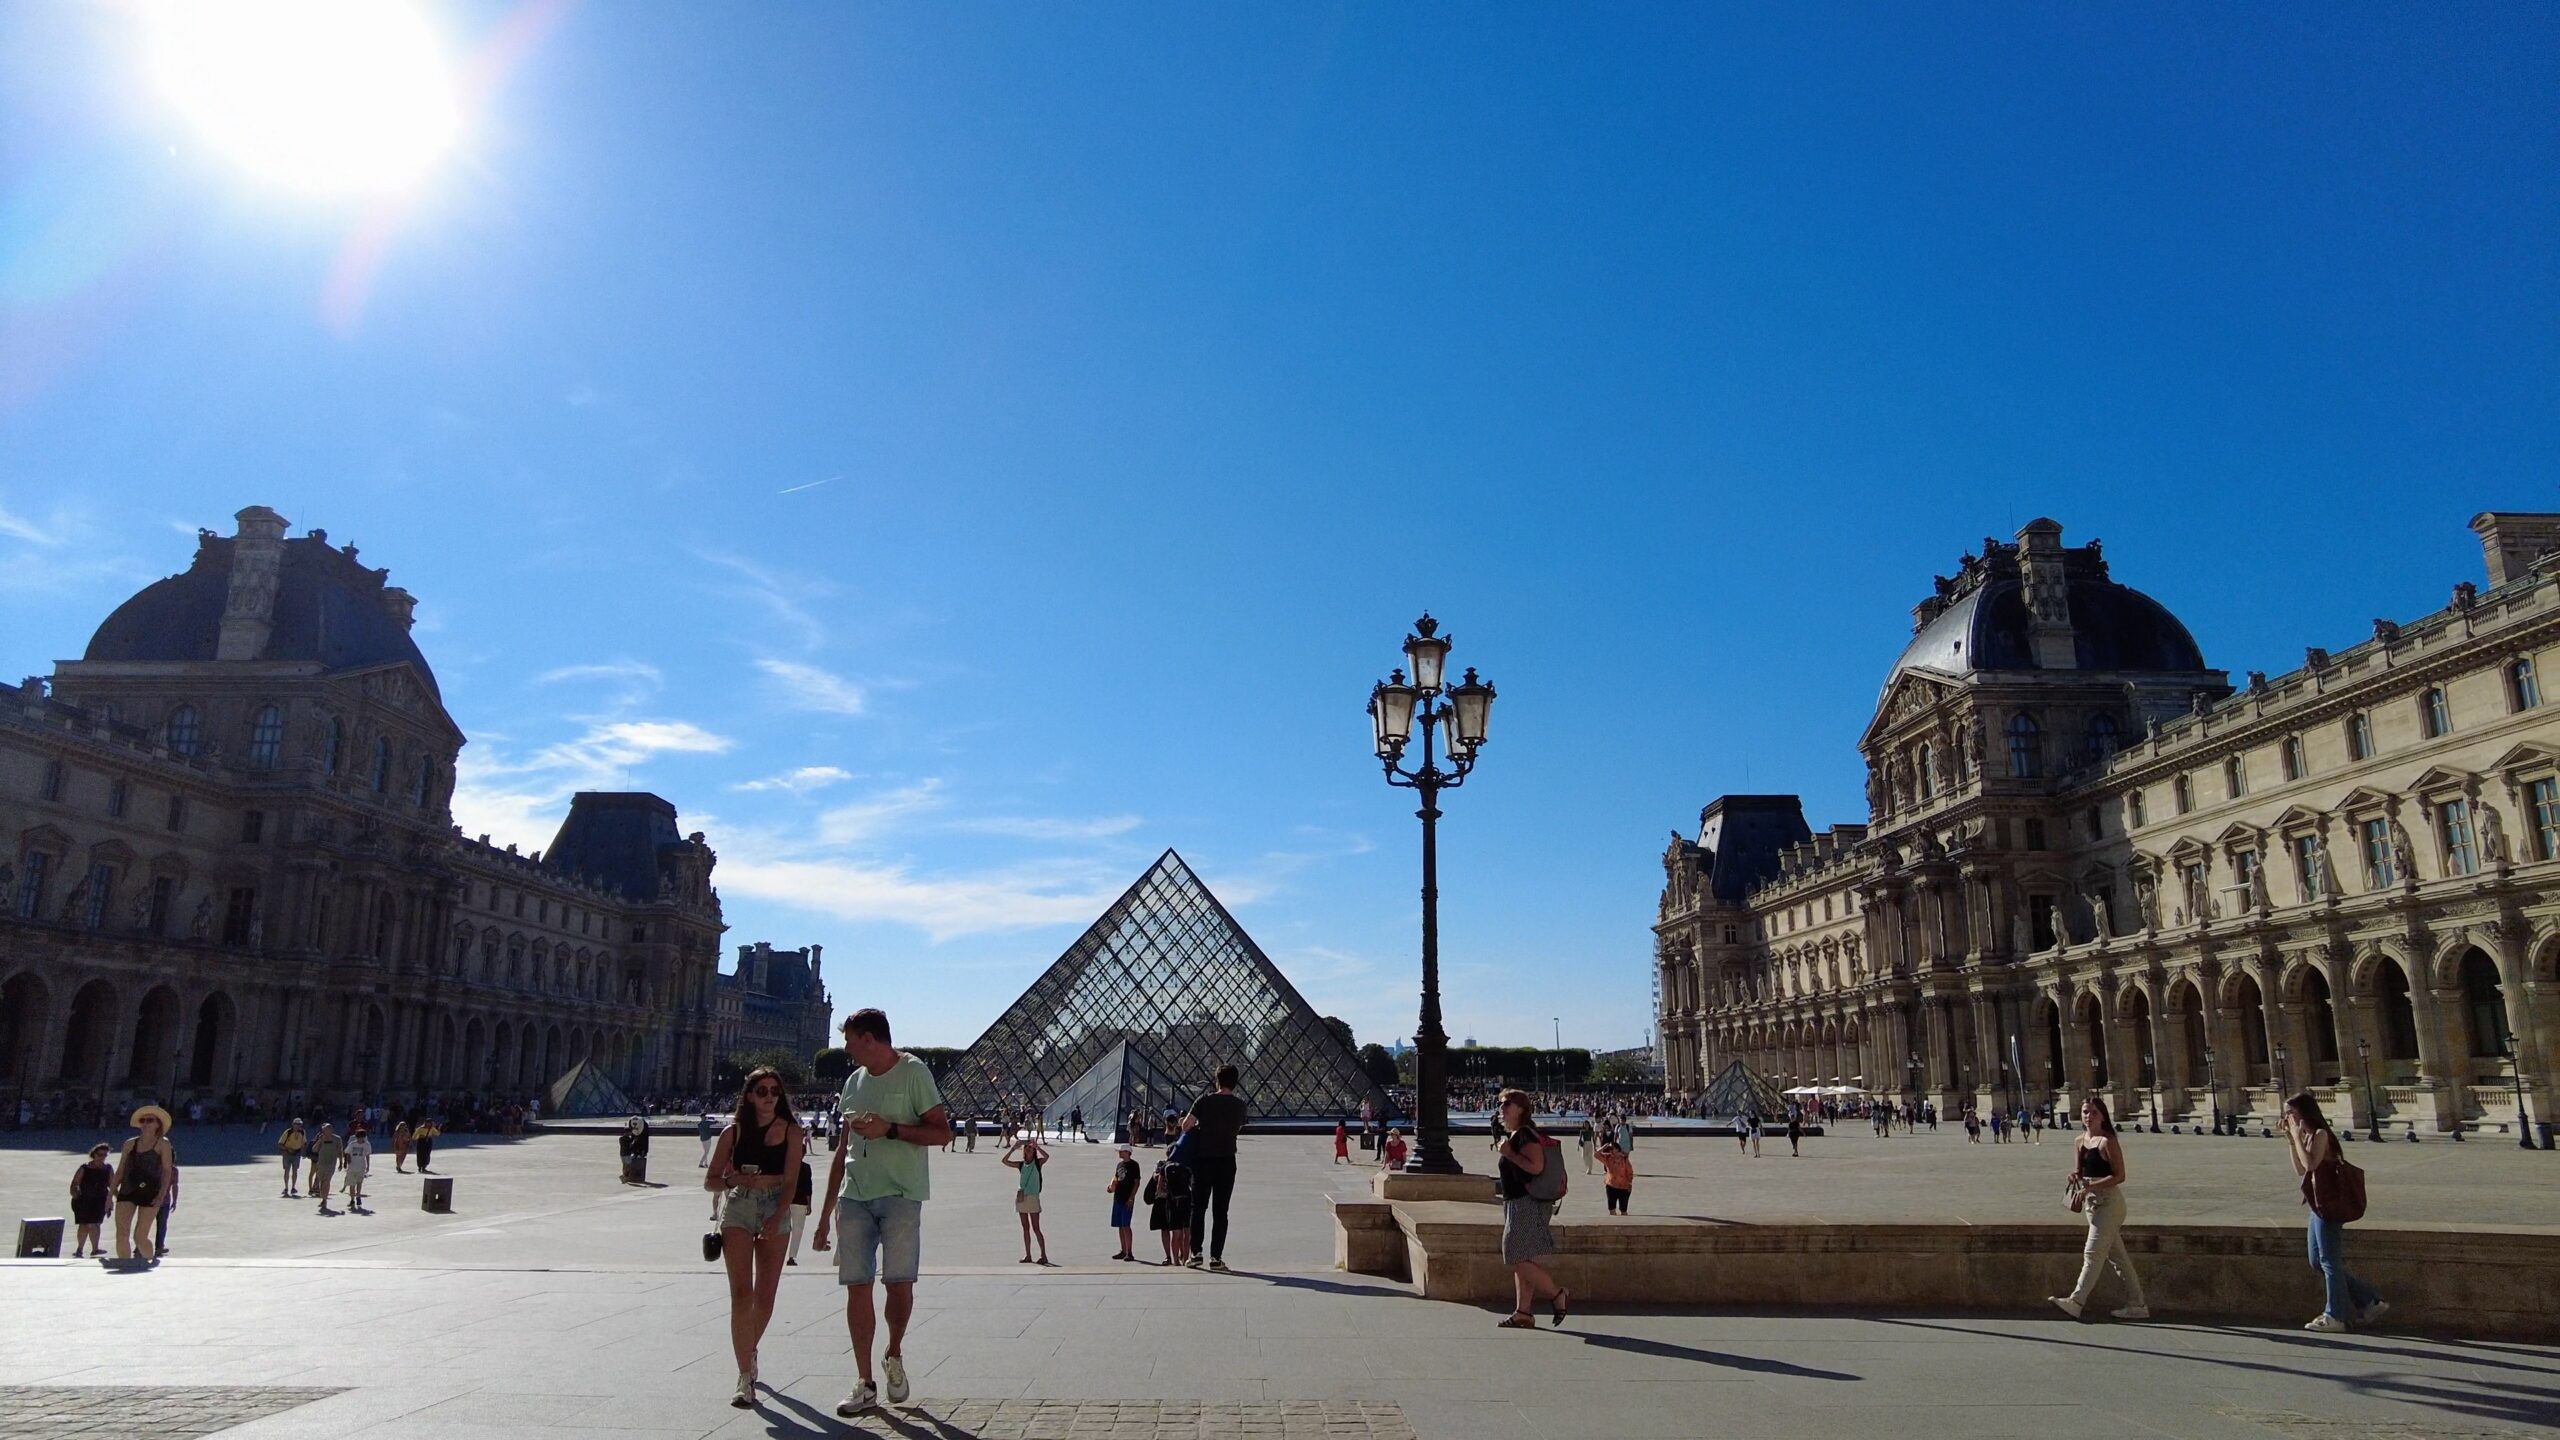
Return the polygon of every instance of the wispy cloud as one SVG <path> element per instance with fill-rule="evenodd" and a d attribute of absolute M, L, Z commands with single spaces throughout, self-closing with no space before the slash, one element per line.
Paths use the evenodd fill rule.
<path fill-rule="evenodd" d="M 459 760 L 452 806 L 456 821 L 466 832 L 490 835 L 499 842 L 531 845 L 556 828 L 570 797 L 577 791 L 620 788 L 631 783 L 638 768 L 659 755 L 715 755 L 733 748 L 734 741 L 689 722 L 660 720 L 622 720 L 594 724 L 576 738 L 544 746 L 523 760 L 509 759 L 501 738 L 484 735 Z"/>
<path fill-rule="evenodd" d="M 826 810 L 820 814 L 817 839 L 830 846 L 846 846 L 879 839 L 889 833 L 898 822 L 942 807 L 941 780 L 930 778 Z"/>
<path fill-rule="evenodd" d="M 815 489 L 834 483 L 844 477 L 836 475 L 818 480 L 784 488 L 776 493 L 780 495 L 787 495 Z"/>
<path fill-rule="evenodd" d="M 585 408 L 599 403 L 608 397 L 606 392 L 591 383 L 581 382 L 572 385 L 564 396 L 565 403 L 574 408 Z"/>
<path fill-rule="evenodd" d="M 889 922 L 919 929 L 938 942 L 961 936 L 1091 921 L 1127 885 L 1129 877 L 1113 866 L 1092 862 L 1063 862 L 960 873 L 924 871 L 906 861 L 886 862 L 847 857 L 803 858 L 733 841 L 724 846 L 719 874 L 724 893 L 748 896 L 855 922 Z"/>
<path fill-rule="evenodd" d="M 855 778 L 852 772 L 830 765 L 803 767 L 776 775 L 738 783 L 729 788 L 744 792 L 781 792 L 796 795 L 808 794 Z"/>
<path fill-rule="evenodd" d="M 613 682 L 611 702 L 618 709 L 639 705 L 654 696 L 663 685 L 664 677 L 659 667 L 642 661 L 621 659 L 616 661 L 575 664 L 555 668 L 537 675 L 534 683 L 545 685 L 594 681 Z"/>
<path fill-rule="evenodd" d="M 947 828 L 958 831 L 1041 841 L 1098 840 L 1125 834 L 1143 823 L 1140 817 L 1128 813 L 1086 819 L 1008 816 L 953 821 Z"/>
<path fill-rule="evenodd" d="M 863 686 L 817 666 L 767 657 L 758 659 L 757 667 L 776 682 L 779 695 L 795 709 L 852 716 L 864 714 L 868 700 Z"/>
<path fill-rule="evenodd" d="M 50 523 L 38 523 L 0 504 L 0 536 L 47 548 L 59 548 L 67 543 L 70 523 L 62 513 L 57 511 Z"/>
<path fill-rule="evenodd" d="M 697 552 L 699 559 L 735 577 L 735 583 L 715 588 L 715 593 L 746 600 L 765 611 L 803 647 L 813 650 L 826 641 L 828 629 L 809 609 L 811 603 L 833 596 L 838 589 L 830 580 L 792 574 L 727 552 Z"/>

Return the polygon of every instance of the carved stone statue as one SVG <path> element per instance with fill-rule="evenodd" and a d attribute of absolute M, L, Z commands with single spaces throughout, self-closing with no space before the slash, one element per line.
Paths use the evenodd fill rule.
<path fill-rule="evenodd" d="M 2314 881 L 2320 897 L 2335 897 L 2338 893 L 2338 882 L 2324 833 L 2316 831 L 2310 838 L 2309 860 Z"/>
<path fill-rule="evenodd" d="M 213 902 L 209 896 L 199 900 L 190 923 L 190 937 L 199 941 L 207 940 L 212 930 Z"/>
<path fill-rule="evenodd" d="M 89 877 L 84 874 L 72 887 L 66 897 L 57 916 L 63 924 L 76 924 L 84 920 L 90 888 Z"/>
<path fill-rule="evenodd" d="M 1977 712 L 1972 718 L 1967 732 L 1966 751 L 1969 776 L 1978 776 L 1983 769 L 1986 740 L 1986 720 Z"/>
<path fill-rule="evenodd" d="M 255 950 L 263 949 L 263 928 L 264 922 L 262 913 L 254 913 L 247 930 L 246 943 L 248 949 Z"/>
<path fill-rule="evenodd" d="M 2506 864 L 2510 858 L 2501 813 L 2493 803 L 2483 801 L 2478 804 L 2481 849 L 2486 859 L 2493 864 Z"/>
<path fill-rule="evenodd" d="M 2269 898 L 2265 876 L 2265 852 L 2261 850 L 2254 853 L 2253 862 L 2250 867 L 2248 881 L 2248 900 L 2253 909 L 2263 911 L 2269 907 Z"/>
<path fill-rule="evenodd" d="M 131 929 L 137 932 L 147 931 L 150 927 L 152 907 L 149 891 L 137 891 L 129 910 L 129 924 Z"/>
<path fill-rule="evenodd" d="M 2409 834 L 2402 822 L 2395 816 L 2390 819 L 2388 826 L 2388 837 L 2395 872 L 2404 884 L 2415 879 L 2414 850 Z"/>

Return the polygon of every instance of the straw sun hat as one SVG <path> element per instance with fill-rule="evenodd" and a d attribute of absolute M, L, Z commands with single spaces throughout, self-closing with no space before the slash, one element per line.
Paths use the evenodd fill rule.
<path fill-rule="evenodd" d="M 173 1129 L 173 1119 L 169 1111 L 156 1104 L 146 1104 L 133 1111 L 129 1123 L 137 1129 L 145 1118 L 157 1119 L 164 1136 Z"/>

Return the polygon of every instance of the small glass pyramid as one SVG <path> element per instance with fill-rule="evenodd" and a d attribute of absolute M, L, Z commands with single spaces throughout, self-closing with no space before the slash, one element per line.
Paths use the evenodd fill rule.
<path fill-rule="evenodd" d="M 1732 1118 L 1754 1113 L 1765 1120 L 1783 1117 L 1787 1101 L 1774 1082 L 1750 1070 L 1743 1062 L 1737 1060 L 1728 1064 L 1701 1092 L 1697 1112 L 1701 1117 Z"/>
<path fill-rule="evenodd" d="M 1209 1090 L 1217 1067 L 1233 1063 L 1241 1073 L 1240 1092 L 1254 1118 L 1354 1119 L 1366 1099 L 1382 1117 L 1394 1112 L 1387 1095 L 1176 853 L 1169 849 L 951 1065 L 942 1085 L 954 1119 L 1056 1109 L 1090 1078 L 1097 1092 L 1116 1085 L 1106 1058 L 1124 1046 L 1122 1074 L 1141 1095 L 1173 1090 L 1173 1097 L 1151 1103 L 1187 1109 L 1191 1099 Z M 1096 1129 L 1126 1116 L 1128 1104 L 1113 1098 L 1105 1104 L 1084 1103 L 1087 1125 Z"/>
<path fill-rule="evenodd" d="M 549 1087 L 545 1097 L 545 1116 L 564 1117 L 626 1116 L 638 1113 L 638 1108 L 628 1095 L 591 1062 L 581 1060 Z"/>
<path fill-rule="evenodd" d="M 1158 1126 L 1166 1109 L 1187 1110 L 1201 1087 L 1170 1075 L 1136 1043 L 1122 1039 L 1046 1106 L 1042 1121 L 1053 1130 L 1069 1124 L 1080 1111 L 1089 1134 L 1111 1134 L 1124 1125 L 1132 1114 L 1142 1115 L 1151 1130 Z"/>

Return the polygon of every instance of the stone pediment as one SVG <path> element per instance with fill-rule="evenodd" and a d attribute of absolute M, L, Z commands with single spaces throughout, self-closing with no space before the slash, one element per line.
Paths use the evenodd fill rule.
<path fill-rule="evenodd" d="M 2534 742 L 2524 742 L 2514 746 L 2491 762 L 2487 768 L 2495 772 L 2505 772 L 2545 765 L 2560 765 L 2560 751 Z"/>
<path fill-rule="evenodd" d="M 2225 847 L 2240 846 L 2253 848 L 2262 843 L 2265 832 L 2258 827 L 2242 822 L 2235 822 L 2228 826 L 2215 837 L 2216 843 Z"/>
<path fill-rule="evenodd" d="M 2394 798 L 2388 793 L 2364 786 L 2359 786 L 2340 798 L 2336 808 L 2341 811 L 2351 811 L 2389 808 Z"/>
<path fill-rule="evenodd" d="M 2415 778 L 2407 788 L 2416 792 L 2440 791 L 2466 788 L 2475 783 L 2478 777 L 2466 772 L 2443 766 L 2433 766 Z"/>
<path fill-rule="evenodd" d="M 1915 720 L 1932 714 L 1964 693 L 1960 685 L 1907 672 L 1896 680 L 1878 706 L 1876 716 L 1863 738 L 1870 741 Z"/>
<path fill-rule="evenodd" d="M 2270 829 L 2278 830 L 2317 828 L 2327 818 L 2323 813 L 2300 805 L 2289 806 L 2271 821 Z"/>

